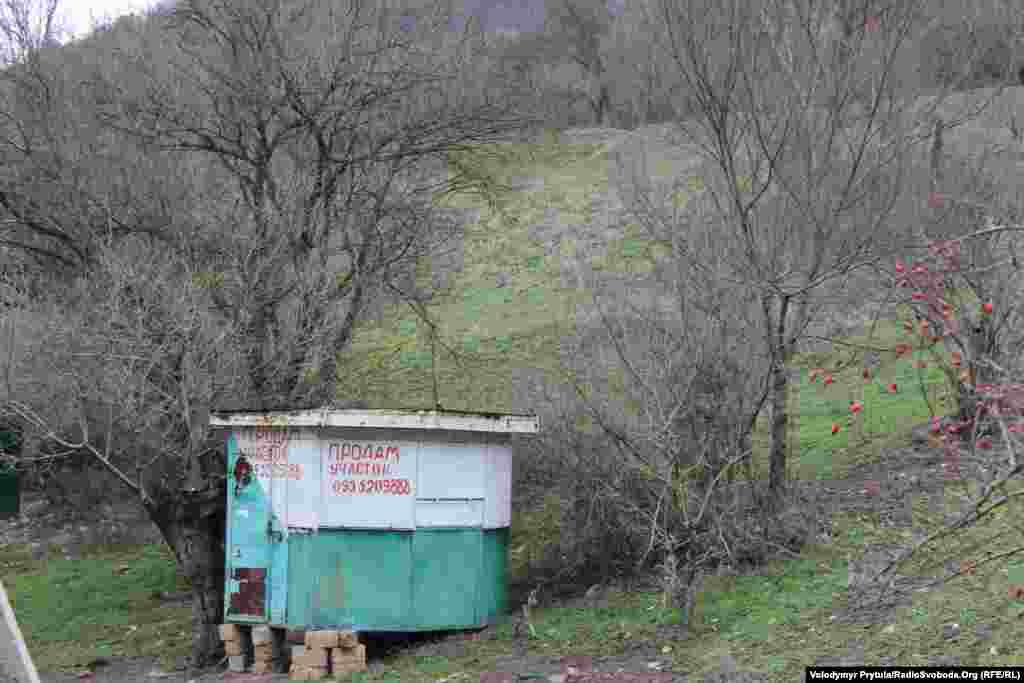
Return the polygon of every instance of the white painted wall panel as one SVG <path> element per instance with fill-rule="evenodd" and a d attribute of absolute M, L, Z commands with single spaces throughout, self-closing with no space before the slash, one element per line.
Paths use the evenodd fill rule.
<path fill-rule="evenodd" d="M 327 527 L 406 529 L 415 529 L 415 501 L 417 490 L 417 463 L 419 459 L 419 444 L 415 442 L 387 439 L 358 439 L 348 434 L 337 434 L 322 442 L 323 462 L 322 478 L 323 514 L 320 525 Z"/>
<path fill-rule="evenodd" d="M 487 443 L 482 435 L 447 433 L 441 443 L 429 439 L 436 435 L 388 429 L 319 429 L 294 427 L 288 430 L 248 428 L 234 430 L 240 449 L 252 463 L 256 482 L 268 499 L 281 527 L 315 529 L 319 527 L 403 529 L 448 526 L 503 528 L 511 524 L 511 449 L 503 443 Z"/>
<path fill-rule="evenodd" d="M 423 442 L 421 446 L 419 464 L 419 485 L 418 498 L 459 498 L 470 499 L 486 497 L 484 482 L 486 466 L 482 444 L 469 444 L 435 443 Z"/>
<path fill-rule="evenodd" d="M 441 501 L 418 500 L 416 507 L 416 524 L 418 528 L 437 527 L 471 527 L 478 528 L 482 525 L 484 502 L 479 500 Z"/>
<path fill-rule="evenodd" d="M 275 509 L 283 509 L 287 527 L 313 529 L 317 527 L 321 513 L 319 503 L 321 499 L 321 442 L 311 429 L 295 436 L 289 442 L 288 457 L 287 483 L 282 497 L 277 486 L 273 489 L 274 497 L 273 502 Z"/>
<path fill-rule="evenodd" d="M 320 462 L 319 451 L 320 445 L 314 431 L 307 429 L 297 430 L 246 428 L 235 431 L 235 435 L 240 451 L 251 463 L 256 484 L 267 499 L 273 513 L 282 525 L 313 527 L 317 524 L 315 503 L 318 499 Z M 305 502 L 300 505 L 289 504 L 291 500 Z"/>
<path fill-rule="evenodd" d="M 512 455 L 511 448 L 505 445 L 492 443 L 486 446 L 486 459 L 487 466 L 484 521 L 484 528 L 489 529 L 510 527 L 511 521 L 511 473 Z"/>

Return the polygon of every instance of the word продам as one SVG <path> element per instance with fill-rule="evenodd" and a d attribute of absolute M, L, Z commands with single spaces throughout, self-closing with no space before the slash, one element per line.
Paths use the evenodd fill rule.
<path fill-rule="evenodd" d="M 369 444 L 363 446 L 353 443 L 330 443 L 328 450 L 328 462 L 340 462 L 344 460 L 384 460 L 397 463 L 400 459 L 399 446 L 384 446 Z"/>

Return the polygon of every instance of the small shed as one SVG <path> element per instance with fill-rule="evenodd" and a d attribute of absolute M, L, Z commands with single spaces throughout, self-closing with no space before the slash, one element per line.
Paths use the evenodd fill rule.
<path fill-rule="evenodd" d="M 312 630 L 341 628 L 364 632 L 474 629 L 492 623 L 507 610 L 507 575 L 511 504 L 511 434 L 538 432 L 537 416 L 455 412 L 321 409 L 289 412 L 222 412 L 213 414 L 210 425 L 227 431 L 226 622 Z"/>

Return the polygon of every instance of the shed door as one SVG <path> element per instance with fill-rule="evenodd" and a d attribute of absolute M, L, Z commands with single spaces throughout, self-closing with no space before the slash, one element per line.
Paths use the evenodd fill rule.
<path fill-rule="evenodd" d="M 266 621 L 268 596 L 270 555 L 268 544 L 268 523 L 271 518 L 271 488 L 265 488 L 260 476 L 271 462 L 266 452 L 259 452 L 252 430 L 243 430 L 230 435 L 228 440 L 227 539 L 225 617 L 232 621 Z"/>

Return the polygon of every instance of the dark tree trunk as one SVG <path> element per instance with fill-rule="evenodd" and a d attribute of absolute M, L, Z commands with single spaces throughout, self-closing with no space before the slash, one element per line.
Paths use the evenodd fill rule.
<path fill-rule="evenodd" d="M 788 397 L 789 377 L 788 369 L 784 362 L 777 362 L 771 373 L 771 388 L 769 408 L 770 433 L 769 437 L 770 449 L 769 465 L 770 469 L 769 480 L 769 489 L 775 497 L 781 496 L 785 487 L 788 425 L 787 403 Z"/>
<path fill-rule="evenodd" d="M 979 402 L 976 393 L 977 384 L 991 384 L 995 379 L 995 374 L 990 366 L 983 361 L 996 358 L 996 340 L 990 324 L 984 319 L 970 324 L 967 336 L 970 355 L 970 360 L 968 364 L 969 383 L 958 382 L 958 404 L 959 420 L 972 422 L 978 414 Z"/>
<path fill-rule="evenodd" d="M 765 302 L 766 321 L 768 325 L 769 344 L 773 357 L 772 367 L 770 372 L 769 403 L 769 490 L 773 503 L 781 502 L 786 486 L 786 471 L 788 426 L 789 352 L 785 338 L 786 324 L 789 312 L 789 297 L 783 297 L 779 302 L 777 315 L 772 316 L 770 302 Z"/>
<path fill-rule="evenodd" d="M 193 595 L 193 632 L 192 667 L 203 667 L 218 663 L 224 657 L 217 627 L 223 622 L 224 608 L 225 546 L 225 497 L 220 486 L 197 493 L 182 492 L 175 499 L 149 505 L 148 510 L 174 554 L 179 568 L 189 580 Z"/>
<path fill-rule="evenodd" d="M 607 127 L 611 106 L 609 88 L 607 84 L 603 83 L 599 87 L 598 97 L 592 103 L 592 107 L 594 111 L 596 125 L 600 127 Z"/>

